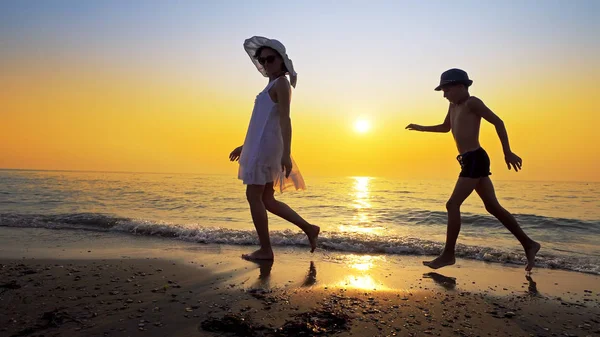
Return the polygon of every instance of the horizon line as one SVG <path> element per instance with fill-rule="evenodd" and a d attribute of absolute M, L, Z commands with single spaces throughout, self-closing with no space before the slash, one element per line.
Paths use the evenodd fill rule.
<path fill-rule="evenodd" d="M 185 175 L 201 175 L 224 176 L 229 175 L 225 173 L 184 172 L 163 172 L 141 171 L 122 171 L 100 170 L 87 170 L 65 169 L 43 169 L 21 168 L 4 168 L 0 167 L 0 171 L 39 172 L 60 172 L 83 173 L 101 173 L 134 174 L 162 174 Z M 521 180 L 497 179 L 494 181 L 517 182 L 545 182 L 562 183 L 566 182 L 575 183 L 600 183 L 600 180 L 583 181 L 581 180 Z M 383 176 L 355 175 L 345 175 L 342 177 L 360 177 L 407 180 L 413 180 L 415 179 Z M 424 179 L 416 179 L 419 180 L 453 180 L 449 178 L 426 178 Z M 312 175 L 321 178 L 332 178 L 337 176 L 327 175 Z"/>

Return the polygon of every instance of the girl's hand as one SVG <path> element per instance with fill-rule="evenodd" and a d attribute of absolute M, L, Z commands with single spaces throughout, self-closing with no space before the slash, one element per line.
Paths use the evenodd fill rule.
<path fill-rule="evenodd" d="M 238 161 L 241 155 L 242 150 L 243 146 L 239 146 L 230 153 L 229 157 L 230 161 Z"/>
<path fill-rule="evenodd" d="M 288 178 L 291 173 L 292 169 L 292 161 L 290 156 L 288 155 L 283 155 L 281 160 L 282 170 L 283 171 L 285 171 L 285 177 Z"/>

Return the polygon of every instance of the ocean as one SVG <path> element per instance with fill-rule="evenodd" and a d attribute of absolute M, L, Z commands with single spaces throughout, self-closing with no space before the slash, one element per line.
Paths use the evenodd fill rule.
<path fill-rule="evenodd" d="M 258 243 L 245 197 L 245 188 L 235 176 L 218 175 L 0 170 L 0 227 L 48 228 L 62 231 L 67 235 L 73 231 L 117 232 L 124 235 L 153 236 L 202 244 L 254 245 Z M 446 180 L 415 181 L 372 177 L 305 177 L 308 190 L 287 192 L 276 197 L 289 205 L 308 221 L 321 227 L 320 248 L 324 250 L 370 254 L 419 255 L 437 255 L 443 246 L 446 228 L 445 204 L 456 181 Z M 539 267 L 562 269 L 600 275 L 600 183 L 496 181 L 495 188 L 501 204 L 513 213 L 527 234 L 543 245 L 537 261 Z M 463 222 L 457 254 L 460 258 L 486 261 L 492 263 L 524 264 L 524 257 L 518 241 L 494 218 L 487 214 L 480 199 L 474 192 L 462 207 Z M 307 240 L 298 228 L 270 214 L 269 221 L 272 243 L 277 246 L 294 245 L 307 245 Z"/>

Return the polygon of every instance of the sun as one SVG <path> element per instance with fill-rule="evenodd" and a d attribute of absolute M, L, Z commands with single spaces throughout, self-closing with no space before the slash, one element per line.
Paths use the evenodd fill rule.
<path fill-rule="evenodd" d="M 371 127 L 371 125 L 369 121 L 364 119 L 358 119 L 354 124 L 354 128 L 356 132 L 361 133 L 365 133 L 369 131 Z"/>

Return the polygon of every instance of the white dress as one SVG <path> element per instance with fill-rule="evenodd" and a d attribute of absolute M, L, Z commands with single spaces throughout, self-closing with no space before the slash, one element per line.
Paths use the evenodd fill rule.
<path fill-rule="evenodd" d="M 240 164 L 238 175 L 245 185 L 265 185 L 272 182 L 275 191 L 281 192 L 293 186 L 296 190 L 307 188 L 296 164 L 292 158 L 292 171 L 287 179 L 281 165 L 281 160 L 283 153 L 283 139 L 281 131 L 278 105 L 273 102 L 269 94 L 269 90 L 278 79 L 275 79 L 268 84 L 264 90 L 257 95 L 239 162 Z"/>

